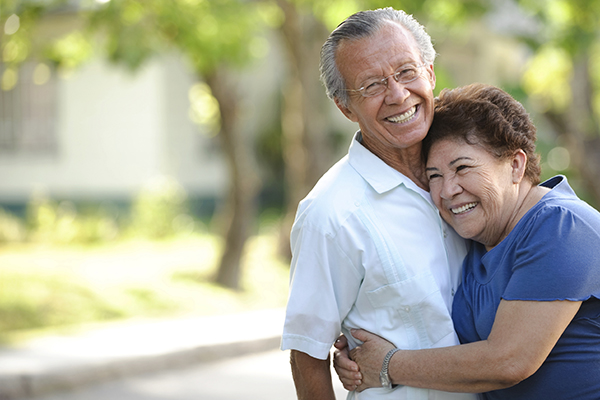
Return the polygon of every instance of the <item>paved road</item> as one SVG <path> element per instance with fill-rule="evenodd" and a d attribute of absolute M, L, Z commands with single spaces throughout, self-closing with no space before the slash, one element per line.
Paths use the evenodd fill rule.
<path fill-rule="evenodd" d="M 289 365 L 289 352 L 273 351 L 210 363 L 204 363 L 190 368 L 146 375 L 93 386 L 68 393 L 61 393 L 48 396 L 37 397 L 29 400 L 189 400 L 295 400 L 296 396 Z M 334 382 L 337 399 L 345 399 L 346 392 L 339 382 Z"/>

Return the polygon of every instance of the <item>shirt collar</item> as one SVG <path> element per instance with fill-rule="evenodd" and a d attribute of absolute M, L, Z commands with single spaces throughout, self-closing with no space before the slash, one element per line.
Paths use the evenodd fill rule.
<path fill-rule="evenodd" d="M 398 171 L 388 165 L 382 160 L 362 145 L 362 135 L 359 130 L 353 138 L 349 151 L 349 163 L 369 184 L 377 193 L 382 194 L 400 185 L 403 185 L 422 194 L 427 192 L 417 186 L 414 182 Z"/>

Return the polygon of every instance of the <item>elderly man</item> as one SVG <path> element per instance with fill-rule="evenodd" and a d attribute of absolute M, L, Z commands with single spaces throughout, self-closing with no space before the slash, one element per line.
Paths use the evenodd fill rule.
<path fill-rule="evenodd" d="M 328 94 L 347 118 L 357 123 L 360 129 L 353 138 L 348 154 L 326 173 L 299 206 L 291 235 L 292 253 L 291 287 L 281 349 L 291 349 L 292 370 L 299 399 L 335 399 L 331 381 L 329 351 L 341 331 L 348 337 L 351 347 L 356 346 L 348 330 L 358 327 L 378 334 L 404 350 L 458 345 L 450 314 L 452 298 L 459 282 L 461 262 L 466 252 L 466 244 L 442 221 L 429 195 L 420 154 L 421 142 L 427 133 L 433 119 L 435 75 L 433 68 L 435 54 L 430 38 L 420 24 L 404 12 L 388 8 L 357 13 L 346 20 L 332 33 L 322 48 L 321 72 Z M 393 387 L 386 381 L 387 373 L 385 362 L 382 368 L 382 388 L 369 389 L 361 393 L 351 392 L 348 398 L 373 399 L 474 399 L 473 395 L 450 393 L 406 387 Z"/>

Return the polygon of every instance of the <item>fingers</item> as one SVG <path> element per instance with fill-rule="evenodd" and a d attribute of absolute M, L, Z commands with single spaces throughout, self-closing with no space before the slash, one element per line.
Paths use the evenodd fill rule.
<path fill-rule="evenodd" d="M 346 337 L 343 335 L 341 335 L 336 341 L 334 344 L 334 347 L 340 350 L 348 346 L 348 342 Z"/>
<path fill-rule="evenodd" d="M 346 390 L 351 391 L 359 391 L 359 392 L 365 389 L 367 387 L 362 386 L 362 381 L 345 381 L 341 380 L 342 385 Z"/>
<path fill-rule="evenodd" d="M 355 372 L 359 371 L 358 364 L 351 359 L 348 352 L 348 348 L 341 350 L 336 350 L 334 353 L 334 365 L 338 366 L 341 369 L 350 371 Z"/>
<path fill-rule="evenodd" d="M 343 377 L 339 374 L 340 381 L 345 389 L 349 391 L 353 391 L 358 389 L 357 388 L 361 387 L 362 383 L 362 379 L 350 379 Z"/>
<path fill-rule="evenodd" d="M 351 333 L 354 338 L 359 340 L 363 342 L 371 339 L 374 335 L 371 333 L 367 331 L 361 329 L 357 329 L 355 330 L 351 330 Z"/>
<path fill-rule="evenodd" d="M 346 347 L 342 350 L 336 350 L 334 353 L 334 358 L 333 362 L 334 368 L 345 389 L 351 391 L 356 390 L 362 383 L 362 374 L 359 372 L 357 364 L 348 357 L 348 348 Z"/>

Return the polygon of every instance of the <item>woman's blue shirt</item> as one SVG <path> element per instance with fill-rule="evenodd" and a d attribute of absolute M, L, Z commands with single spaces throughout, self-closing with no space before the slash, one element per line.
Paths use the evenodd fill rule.
<path fill-rule="evenodd" d="M 581 308 L 539 370 L 530 377 L 511 388 L 489 392 L 484 395 L 486 399 L 579 399 L 600 399 L 600 213 L 579 199 L 570 187 L 565 177 L 557 176 L 541 184 L 552 189 L 518 223 L 504 240 L 488 252 L 482 244 L 474 243 L 464 262 L 463 279 L 453 303 L 453 321 L 462 344 L 488 339 L 500 300 L 552 301 L 557 300 L 583 301 Z"/>

